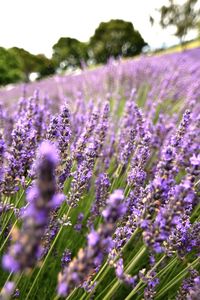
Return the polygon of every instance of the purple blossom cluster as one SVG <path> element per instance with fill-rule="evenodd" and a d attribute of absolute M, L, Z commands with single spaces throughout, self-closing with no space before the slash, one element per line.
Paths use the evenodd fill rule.
<path fill-rule="evenodd" d="M 93 230 L 89 233 L 87 238 L 88 240 L 86 248 L 79 250 L 77 257 L 72 260 L 59 276 L 58 283 L 58 291 L 59 295 L 66 296 L 76 286 L 83 284 L 86 279 L 94 272 L 96 268 L 102 264 L 104 257 L 109 251 L 112 246 L 112 242 L 111 237 L 117 222 L 124 214 L 126 210 L 126 206 L 123 202 L 123 194 L 121 190 L 116 190 L 108 199 L 106 208 L 103 210 L 102 214 L 104 218 L 104 223 L 99 227 L 97 231 Z"/>
<path fill-rule="evenodd" d="M 13 237 L 13 241 L 9 249 L 7 254 L 4 255 L 3 260 L 3 267 L 13 272 L 17 272 L 28 268 L 32 268 L 40 257 L 42 252 L 41 240 L 45 233 L 45 229 L 48 225 L 51 211 L 59 206 L 63 198 L 61 194 L 56 194 L 55 168 L 58 162 L 58 157 L 56 148 L 48 142 L 43 142 L 40 146 L 36 163 L 37 165 L 37 181 L 28 189 L 27 198 L 27 205 L 23 211 L 22 220 L 23 218 L 23 225 L 20 230 L 16 229 L 12 232 Z"/>
<path fill-rule="evenodd" d="M 190 300 L 195 300 L 199 298 L 200 292 L 200 275 L 198 271 L 193 269 L 191 271 L 190 269 L 190 274 L 189 278 L 185 279 L 184 280 L 182 284 L 181 288 L 176 298 L 176 300 L 185 300 L 183 299 Z"/>

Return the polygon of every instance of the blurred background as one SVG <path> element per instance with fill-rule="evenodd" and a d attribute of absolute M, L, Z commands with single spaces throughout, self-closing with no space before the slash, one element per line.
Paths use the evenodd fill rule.
<path fill-rule="evenodd" d="M 111 57 L 125 59 L 140 55 L 152 55 L 156 53 L 165 53 L 179 51 L 184 51 L 189 48 L 200 47 L 200 0 L 155 0 L 151 1 L 145 0 L 126 0 L 120 1 L 110 0 L 105 1 L 87 0 L 83 1 L 79 0 L 70 1 L 64 0 L 17 0 L 1 0 L 0 5 L 0 86 L 20 82 L 27 82 L 37 80 L 47 76 L 77 71 L 87 67 L 91 68 L 97 65 L 106 63 Z"/>

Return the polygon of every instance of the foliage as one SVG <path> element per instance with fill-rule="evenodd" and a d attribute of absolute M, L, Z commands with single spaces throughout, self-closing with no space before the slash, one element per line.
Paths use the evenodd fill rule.
<path fill-rule="evenodd" d="M 97 63 L 103 63 L 107 62 L 110 57 L 116 58 L 120 56 L 125 57 L 130 57 L 139 54 L 144 46 L 147 45 L 137 30 L 135 30 L 132 23 L 121 20 L 115 19 L 117 20 L 111 20 L 108 22 L 102 22 L 95 31 L 94 35 L 90 39 L 89 46 L 89 50 L 91 53 L 91 55 Z"/>
<path fill-rule="evenodd" d="M 17 55 L 14 55 L 1 46 L 0 49 L 0 85 L 4 85 L 10 83 L 17 82 L 23 80 L 24 80 L 23 72 L 21 70 L 21 62 Z"/>
<path fill-rule="evenodd" d="M 185 3 L 181 4 L 176 4 L 174 0 L 169 0 L 169 5 L 167 6 L 162 6 L 160 10 L 160 23 L 163 28 L 165 28 L 169 26 L 173 26 L 176 28 L 175 35 L 180 38 L 181 42 L 183 39 L 187 34 L 190 30 L 196 28 L 197 24 L 197 22 L 199 19 L 200 13 L 200 9 L 197 9 L 196 6 L 198 0 L 186 0 Z"/>
<path fill-rule="evenodd" d="M 56 70 L 56 66 L 53 60 L 52 59 L 48 59 L 45 55 L 41 54 L 39 54 L 35 56 L 36 64 L 35 70 L 39 75 L 39 79 L 40 79 L 47 76 L 54 74 Z"/>
<path fill-rule="evenodd" d="M 59 39 L 57 43 L 53 45 L 53 60 L 59 68 L 64 69 L 66 69 L 70 67 L 74 68 L 79 67 L 81 67 L 82 61 L 86 61 L 88 57 L 87 52 L 87 46 L 86 44 L 81 42 L 76 39 L 67 37 L 63 37 Z"/>
<path fill-rule="evenodd" d="M 11 55 L 16 56 L 19 58 L 21 65 L 21 69 L 25 76 L 25 80 L 28 82 L 29 81 L 29 77 L 30 73 L 35 72 L 37 71 L 36 66 L 36 62 L 35 55 L 32 54 L 25 50 L 21 48 L 15 47 L 13 47 L 8 50 Z"/>
<path fill-rule="evenodd" d="M 127 22 L 122 20 L 112 20 L 106 23 L 103 22 L 99 25 L 94 34 L 90 39 L 89 43 L 83 43 L 75 39 L 67 37 L 60 38 L 58 42 L 53 46 L 53 59 L 58 67 L 62 69 L 66 69 L 69 67 L 81 67 L 82 62 L 87 62 L 90 58 L 93 62 L 100 63 L 106 63 L 109 58 L 112 57 L 116 58 L 121 56 L 124 57 L 128 57 L 136 55 L 140 53 L 142 49 L 146 44 L 138 31 L 135 30 L 131 22 Z"/>
<path fill-rule="evenodd" d="M 52 61 L 41 54 L 37 55 L 34 55 L 25 50 L 21 48 L 14 47 L 8 50 L 13 55 L 18 57 L 21 63 L 21 71 L 25 74 L 25 78 L 27 82 L 29 81 L 29 77 L 32 72 L 35 72 L 39 74 L 39 78 L 50 75 L 55 73 L 55 67 Z"/>
<path fill-rule="evenodd" d="M 29 75 L 33 72 L 39 73 L 38 74 L 39 79 L 43 78 L 43 77 L 51 75 L 55 73 L 55 66 L 54 62 L 50 59 L 46 58 L 43 54 L 34 55 L 25 50 L 21 48 L 14 47 L 9 49 L 6 49 L 0 46 L 0 85 L 5 85 L 11 83 L 15 83 L 21 81 L 29 82 Z"/>

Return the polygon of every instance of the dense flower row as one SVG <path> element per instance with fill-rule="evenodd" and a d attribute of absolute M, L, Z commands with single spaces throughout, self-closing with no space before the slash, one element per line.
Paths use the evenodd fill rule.
<path fill-rule="evenodd" d="M 0 91 L 2 103 L 0 107 L 0 186 L 1 196 L 0 211 L 1 217 L 0 248 L 2 265 L 0 278 L 1 290 L 0 299 L 9 299 L 14 296 L 23 299 L 56 299 L 69 296 L 73 299 L 144 299 L 199 299 L 200 295 L 200 200 L 200 63 L 193 58 L 195 49 L 184 53 L 158 57 L 144 57 L 137 60 L 122 62 L 111 61 L 105 66 L 92 71 L 86 70 L 80 74 L 57 77 L 22 87 L 18 86 L 9 91 Z M 20 96 L 18 104 L 10 102 Z"/>

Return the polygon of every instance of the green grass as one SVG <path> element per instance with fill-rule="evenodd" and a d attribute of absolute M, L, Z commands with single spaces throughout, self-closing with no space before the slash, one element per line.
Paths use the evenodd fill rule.
<path fill-rule="evenodd" d="M 156 55 L 160 55 L 173 53 L 182 52 L 183 50 L 187 50 L 196 48 L 200 47 L 200 38 L 195 40 L 194 40 L 184 43 L 186 44 L 180 45 L 181 44 L 173 46 L 166 49 L 161 50 L 155 53 Z"/>

